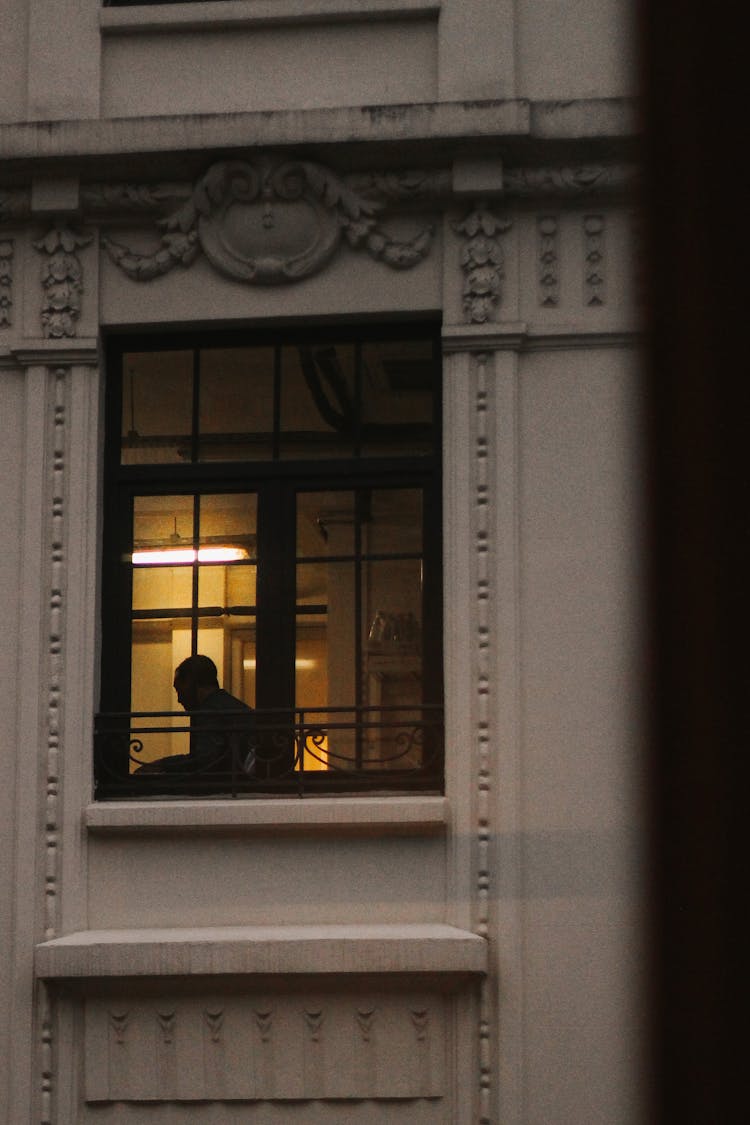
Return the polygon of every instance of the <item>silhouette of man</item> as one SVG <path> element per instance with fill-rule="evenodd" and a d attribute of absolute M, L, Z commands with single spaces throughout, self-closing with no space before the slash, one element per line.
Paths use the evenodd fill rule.
<path fill-rule="evenodd" d="M 255 771 L 255 721 L 253 709 L 220 687 L 216 665 L 208 656 L 195 654 L 182 661 L 175 671 L 174 686 L 179 703 L 190 715 L 190 750 L 188 754 L 174 755 L 143 764 L 137 772 L 229 773 L 250 776 Z"/>

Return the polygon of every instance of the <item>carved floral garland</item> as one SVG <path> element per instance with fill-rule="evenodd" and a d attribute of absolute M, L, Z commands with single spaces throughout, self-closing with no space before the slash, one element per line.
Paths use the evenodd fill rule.
<path fill-rule="evenodd" d="M 201 249 L 220 273 L 253 284 L 276 284 L 297 281 L 319 270 L 336 252 L 343 234 L 350 247 L 363 249 L 371 256 L 398 270 L 412 267 L 427 255 L 435 228 L 427 225 L 412 240 L 394 240 L 379 226 L 375 215 L 385 204 L 359 195 L 324 166 L 305 161 L 289 161 L 279 165 L 264 159 L 256 163 L 231 161 L 217 163 L 198 181 L 187 201 L 158 223 L 163 230 L 160 249 L 151 254 L 138 254 L 105 236 L 101 242 L 112 260 L 125 274 L 135 280 L 148 280 L 165 274 L 176 265 L 190 266 Z"/>
<path fill-rule="evenodd" d="M 465 277 L 463 292 L 464 309 L 467 321 L 474 323 L 484 323 L 490 319 L 495 305 L 501 301 L 501 282 L 504 271 L 504 258 L 498 235 L 508 230 L 511 225 L 510 219 L 497 217 L 485 207 L 481 205 L 460 222 L 452 223 L 453 229 L 467 239 L 460 258 Z"/>
<path fill-rule="evenodd" d="M 42 328 L 45 337 L 51 338 L 74 337 L 76 333 L 76 323 L 80 316 L 82 284 L 82 265 L 75 251 L 91 242 L 93 236 L 77 234 L 65 225 L 54 226 L 41 240 L 33 242 L 34 248 L 47 255 L 41 270 L 41 278 L 45 296 L 41 314 Z"/>

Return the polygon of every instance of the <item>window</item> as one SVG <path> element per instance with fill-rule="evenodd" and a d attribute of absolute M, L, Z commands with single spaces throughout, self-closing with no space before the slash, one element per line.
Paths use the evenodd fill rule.
<path fill-rule="evenodd" d="M 389 328 L 276 336 L 218 335 L 154 342 L 154 338 L 121 337 L 108 348 L 102 691 L 96 726 L 96 797 L 181 794 L 439 789 L 442 783 L 442 672 L 439 381 L 438 337 L 431 328 Z M 173 670 L 187 655 L 209 655 L 225 690 L 255 711 L 251 730 L 238 714 L 238 753 L 208 763 L 194 752 L 197 720 L 210 726 L 210 716 L 175 712 Z M 223 713 L 216 738 L 226 737 L 227 715 Z"/>

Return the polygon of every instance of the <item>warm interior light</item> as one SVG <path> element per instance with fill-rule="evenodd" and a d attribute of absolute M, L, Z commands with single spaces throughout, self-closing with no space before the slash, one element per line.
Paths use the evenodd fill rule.
<path fill-rule="evenodd" d="M 295 658 L 295 668 L 299 670 L 310 670 L 317 667 L 317 660 L 310 658 Z M 256 669 L 257 663 L 255 658 L 243 658 L 243 669 L 247 671 Z"/>
<path fill-rule="evenodd" d="M 221 546 L 214 547 L 200 547 L 197 551 L 193 548 L 151 548 L 133 551 L 132 560 L 133 565 L 140 566 L 168 565 L 175 566 L 193 564 L 196 560 L 200 563 L 226 563 L 238 561 L 249 557 L 247 550 L 241 547 Z"/>

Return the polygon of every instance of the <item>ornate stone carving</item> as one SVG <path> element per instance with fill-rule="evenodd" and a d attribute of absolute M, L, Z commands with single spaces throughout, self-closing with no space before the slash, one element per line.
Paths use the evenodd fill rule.
<path fill-rule="evenodd" d="M 268 1008 L 259 1009 L 257 1007 L 254 1011 L 254 1015 L 261 1042 L 265 1043 L 269 1042 L 271 1038 L 273 1018 L 273 1011 Z"/>
<path fill-rule="evenodd" d="M 58 904 L 58 833 L 59 761 L 61 730 L 61 713 L 63 688 L 64 558 L 65 432 L 66 421 L 65 400 L 66 368 L 58 368 L 54 374 L 51 524 L 51 568 L 49 604 L 48 673 L 46 780 L 44 821 L 45 843 L 45 940 L 56 937 Z"/>
<path fill-rule="evenodd" d="M 539 304 L 543 307 L 555 307 L 559 301 L 558 248 L 558 225 L 556 216 L 545 215 L 538 217 L 537 223 L 538 241 L 538 296 Z"/>
<path fill-rule="evenodd" d="M 224 1013 L 223 1009 L 218 1008 L 216 1009 L 208 1009 L 204 1011 L 204 1019 L 209 1032 L 211 1041 L 218 1044 L 221 1040 L 221 1036 L 224 1020 Z"/>
<path fill-rule="evenodd" d="M 428 198 L 442 198 L 450 195 L 452 187 L 452 179 L 450 171 L 446 169 L 420 170 L 413 169 L 379 173 L 375 172 L 355 174 L 344 177 L 344 181 L 349 189 L 361 196 L 378 200 L 382 198 L 397 200 L 422 200 Z"/>
<path fill-rule="evenodd" d="M 445 1096 L 450 1002 L 439 989 L 433 992 L 387 981 L 379 991 L 377 1009 L 368 993 L 353 996 L 346 988 L 325 988 L 318 1002 L 283 988 L 273 998 L 242 989 L 223 991 L 220 996 L 182 994 L 179 998 L 156 1000 L 149 990 L 130 990 L 126 997 L 85 996 L 85 1097 L 91 1101 L 154 1102 L 303 1100 L 328 1098 L 341 1099 L 439 1098 Z"/>
<path fill-rule="evenodd" d="M 334 256 L 343 235 L 351 247 L 364 249 L 372 257 L 396 269 L 410 268 L 424 258 L 429 250 L 434 230 L 428 225 L 409 241 L 392 240 L 377 223 L 376 214 L 384 204 L 361 197 L 328 169 L 310 162 L 293 160 L 278 164 L 261 158 L 256 162 L 227 161 L 213 165 L 195 186 L 188 201 L 157 224 L 163 229 L 161 248 L 152 254 L 137 254 L 106 236 L 102 244 L 119 269 L 134 280 L 148 280 L 166 273 L 177 264 L 189 266 L 201 249 L 216 268 L 228 277 L 253 284 L 270 285 L 297 281 L 318 271 Z"/>
<path fill-rule="evenodd" d="M 637 169 L 631 165 L 612 164 L 608 165 L 589 165 L 542 167 L 526 167 L 506 169 L 504 173 L 504 187 L 507 194 L 518 195 L 579 195 L 593 193 L 620 191 L 632 188 L 637 180 Z"/>
<path fill-rule="evenodd" d="M 460 259 L 465 278 L 463 289 L 463 302 L 466 319 L 472 323 L 483 323 L 490 320 L 495 306 L 501 299 L 501 282 L 504 272 L 504 258 L 498 235 L 510 229 L 511 221 L 504 217 L 498 217 L 481 204 L 461 221 L 452 224 L 454 230 L 467 238 Z"/>
<path fill-rule="evenodd" d="M 476 640 L 477 706 L 476 718 L 477 760 L 476 824 L 477 838 L 476 898 L 474 930 L 481 936 L 487 938 L 489 934 L 490 886 L 490 811 L 491 777 L 490 717 L 491 667 L 490 603 L 492 570 L 489 553 L 490 545 L 490 426 L 488 414 L 489 398 L 488 364 L 491 360 L 487 353 L 478 353 L 474 359 L 476 386 L 476 442 L 475 446 L 476 482 L 475 504 L 476 512 L 476 531 L 475 542 L 476 566 L 477 630 Z M 479 1032 L 479 1084 L 481 1125 L 489 1125 L 492 1080 L 488 982 L 484 980 L 480 987 Z"/>
<path fill-rule="evenodd" d="M 52 996 L 49 985 L 43 981 L 40 996 L 41 1048 L 41 1125 L 53 1125 L 54 1119 L 55 1057 L 55 1041 L 54 1032 L 55 1014 Z"/>
<path fill-rule="evenodd" d="M 371 1038 L 374 1017 L 376 1009 L 374 1007 L 370 1008 L 361 1007 L 356 1009 L 356 1019 L 363 1041 L 369 1042 Z"/>
<path fill-rule="evenodd" d="M 76 323 L 80 316 L 83 270 L 76 251 L 91 242 L 92 236 L 75 232 L 65 225 L 56 225 L 40 240 L 34 242 L 35 248 L 47 256 L 40 272 L 45 295 L 41 316 L 43 334 L 49 338 L 74 337 L 76 333 Z"/>
<path fill-rule="evenodd" d="M 429 1027 L 429 1011 L 426 1009 L 412 1009 L 410 1012 L 412 1023 L 414 1027 L 417 1041 L 423 1042 L 427 1039 Z"/>
<path fill-rule="evenodd" d="M 125 1034 L 130 1021 L 130 1013 L 126 1010 L 113 1010 L 109 1012 L 109 1022 L 114 1034 L 115 1043 L 119 1046 L 125 1045 Z"/>
<path fill-rule="evenodd" d="M 602 306 L 605 302 L 604 249 L 604 217 L 600 215 L 586 215 L 583 220 L 584 258 L 584 301 L 587 306 Z"/>
<path fill-rule="evenodd" d="M 118 212 L 131 213 L 141 213 L 160 210 L 190 197 L 192 190 L 188 183 L 168 183 L 144 184 L 112 183 L 90 183 L 81 187 L 81 202 L 86 212 L 110 214 Z"/>
<path fill-rule="evenodd" d="M 9 326 L 12 322 L 12 303 L 13 260 L 14 246 L 12 240 L 0 240 L 0 327 Z"/>
<path fill-rule="evenodd" d="M 310 1035 L 311 1042 L 319 1042 L 321 1037 L 324 1014 L 322 1010 L 318 1009 L 315 1010 L 305 1009 L 304 1016 Z"/>
<path fill-rule="evenodd" d="M 158 1024 L 162 1034 L 162 1039 L 165 1044 L 171 1044 L 174 1040 L 176 1012 L 173 1008 L 172 1010 L 162 1012 L 157 1011 L 156 1016 Z"/>

